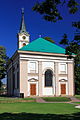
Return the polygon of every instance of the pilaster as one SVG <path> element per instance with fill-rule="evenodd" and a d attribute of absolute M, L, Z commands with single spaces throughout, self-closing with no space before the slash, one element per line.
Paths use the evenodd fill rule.
<path fill-rule="evenodd" d="M 24 97 L 27 97 L 28 93 L 28 61 L 24 60 L 20 60 L 20 93 L 24 93 Z"/>
<path fill-rule="evenodd" d="M 54 68 L 55 74 L 55 87 L 54 85 L 55 89 L 55 95 L 54 93 L 55 96 L 59 95 L 59 77 L 58 72 L 59 74 L 58 69 L 58 62 L 55 62 Z"/>
<path fill-rule="evenodd" d="M 42 96 L 42 62 L 40 61 L 38 62 L 39 72 L 38 70 L 39 74 L 39 85 L 38 83 L 39 90 L 38 88 L 39 92 L 39 96 Z"/>
<path fill-rule="evenodd" d="M 68 87 L 69 95 L 73 96 L 74 94 L 74 64 L 72 63 L 68 63 Z"/>

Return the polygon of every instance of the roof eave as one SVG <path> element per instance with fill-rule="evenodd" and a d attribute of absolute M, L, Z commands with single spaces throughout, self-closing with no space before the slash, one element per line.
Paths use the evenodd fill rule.
<path fill-rule="evenodd" d="M 18 53 L 26 54 L 30 54 L 43 55 L 56 56 L 65 56 L 66 57 L 70 55 L 66 55 L 61 53 L 55 53 L 43 52 L 32 51 L 28 51 L 18 50 Z"/>

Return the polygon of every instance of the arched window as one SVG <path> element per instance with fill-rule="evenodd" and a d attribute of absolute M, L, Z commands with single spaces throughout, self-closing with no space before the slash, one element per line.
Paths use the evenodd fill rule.
<path fill-rule="evenodd" d="M 45 73 L 45 87 L 51 87 L 52 86 L 53 74 L 52 70 L 48 69 L 47 69 Z"/>

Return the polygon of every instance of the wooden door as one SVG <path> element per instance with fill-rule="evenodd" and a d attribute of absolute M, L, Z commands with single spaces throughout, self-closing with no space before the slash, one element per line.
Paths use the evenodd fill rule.
<path fill-rule="evenodd" d="M 61 94 L 66 94 L 66 84 L 61 84 Z"/>
<path fill-rule="evenodd" d="M 36 95 L 36 84 L 30 84 L 30 95 Z"/>

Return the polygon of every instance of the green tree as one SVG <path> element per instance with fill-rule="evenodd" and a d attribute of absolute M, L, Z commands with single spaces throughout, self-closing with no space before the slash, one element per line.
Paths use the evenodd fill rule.
<path fill-rule="evenodd" d="M 47 20 L 48 21 L 55 22 L 59 20 L 62 20 L 63 18 L 58 8 L 61 6 L 66 5 L 69 11 L 69 13 L 73 14 L 77 12 L 78 10 L 79 3 L 75 0 L 44 0 L 41 2 L 36 2 L 36 3 L 32 9 L 32 10 L 37 12 L 41 14 L 42 16 L 43 14 L 43 19 Z"/>
<path fill-rule="evenodd" d="M 44 39 L 53 43 L 55 43 L 53 39 L 52 41 L 52 38 L 47 36 L 45 37 L 44 38 Z"/>
<path fill-rule="evenodd" d="M 0 89 L 2 84 L 1 80 L 4 78 L 5 78 L 6 72 L 6 67 L 7 57 L 5 48 L 2 46 L 0 46 Z"/>
<path fill-rule="evenodd" d="M 64 35 L 63 38 L 60 42 L 60 44 L 66 45 L 65 46 L 66 50 L 66 54 L 68 54 L 70 58 L 72 58 L 72 54 L 75 53 L 76 57 L 74 59 L 75 64 L 74 68 L 75 80 L 75 92 L 76 94 L 80 94 L 80 31 L 79 33 L 80 29 L 80 22 L 74 22 L 72 25 L 77 28 L 77 31 L 74 36 L 74 39 L 71 41 L 68 40 L 68 39 L 66 34 L 66 38 Z M 66 42 L 67 39 L 67 44 Z"/>

